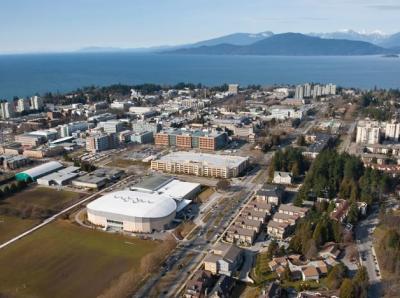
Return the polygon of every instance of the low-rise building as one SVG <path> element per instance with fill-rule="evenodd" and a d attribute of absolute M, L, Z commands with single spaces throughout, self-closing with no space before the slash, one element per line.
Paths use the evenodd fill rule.
<path fill-rule="evenodd" d="M 249 159 L 248 157 L 222 155 L 188 152 L 181 151 L 171 153 L 151 162 L 151 169 L 153 170 L 176 174 L 184 174 L 220 178 L 230 178 L 235 177 L 242 173 L 248 165 Z"/>
<path fill-rule="evenodd" d="M 269 184 L 264 184 L 262 188 L 256 193 L 256 199 L 260 201 L 265 201 L 270 204 L 273 205 L 279 205 L 281 202 L 284 192 L 284 188 L 283 190 L 282 186 Z"/>
<path fill-rule="evenodd" d="M 211 272 L 203 270 L 199 270 L 195 272 L 193 277 L 187 283 L 184 295 L 185 298 L 202 298 L 207 296 L 207 294 L 211 288 L 213 283 L 213 278 Z"/>
<path fill-rule="evenodd" d="M 214 274 L 223 274 L 229 276 L 236 272 L 243 260 L 242 250 L 238 247 L 232 244 L 229 244 L 218 242 L 207 255 L 204 261 L 204 266 L 205 270 L 209 271 Z"/>
<path fill-rule="evenodd" d="M 292 184 L 293 181 L 292 174 L 289 172 L 275 171 L 274 174 L 273 183 L 278 184 L 283 184 L 288 185 Z"/>
<path fill-rule="evenodd" d="M 240 245 L 250 246 L 253 244 L 256 237 L 256 232 L 253 230 L 245 229 L 235 226 L 231 226 L 226 233 L 226 238 L 225 236 L 226 241 Z"/>

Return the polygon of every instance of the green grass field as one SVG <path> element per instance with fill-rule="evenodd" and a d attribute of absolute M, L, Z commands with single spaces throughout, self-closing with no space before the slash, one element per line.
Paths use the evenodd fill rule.
<path fill-rule="evenodd" d="M 85 229 L 74 225 L 67 221 L 59 220 L 2 250 L 0 254 L 0 296 L 21 297 L 96 297 L 109 287 L 111 282 L 130 269 L 138 267 L 142 257 L 155 251 L 159 245 L 157 242 L 137 239 L 120 235 Z"/>

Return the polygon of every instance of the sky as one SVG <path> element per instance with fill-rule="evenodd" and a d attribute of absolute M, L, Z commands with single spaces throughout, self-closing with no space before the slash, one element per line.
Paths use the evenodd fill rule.
<path fill-rule="evenodd" d="M 1 0 L 0 9 L 0 53 L 8 53 L 70 51 L 91 46 L 130 48 L 182 44 L 194 42 L 237 32 L 255 32 L 271 31 L 275 33 L 290 32 L 329 32 L 345 29 L 353 29 L 357 31 L 371 31 L 378 30 L 388 33 L 400 32 L 400 0 L 244 0 L 34 0 Z"/>

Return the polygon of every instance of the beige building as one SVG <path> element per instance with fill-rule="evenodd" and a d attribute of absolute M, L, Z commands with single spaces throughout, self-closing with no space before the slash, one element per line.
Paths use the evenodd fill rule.
<path fill-rule="evenodd" d="M 174 152 L 164 156 L 157 160 L 151 162 L 151 169 L 153 170 L 176 174 L 182 174 L 220 178 L 230 178 L 235 177 L 242 173 L 248 165 L 249 158 L 245 157 L 225 155 L 208 154 L 202 153 L 186 152 L 180 151 L 182 152 Z"/>

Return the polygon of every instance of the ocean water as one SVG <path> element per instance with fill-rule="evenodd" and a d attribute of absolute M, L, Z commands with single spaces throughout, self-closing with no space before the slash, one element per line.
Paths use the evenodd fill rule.
<path fill-rule="evenodd" d="M 400 58 L 386 58 L 379 56 L 333 57 L 297 57 L 275 56 L 210 56 L 122 53 L 74 53 L 70 54 L 4 55 L 0 56 L 0 98 L 11 98 L 15 96 L 28 96 L 49 91 L 54 92 L 66 92 L 80 87 L 92 85 L 102 86 L 117 83 L 135 84 L 148 83 L 171 84 L 181 82 L 202 83 L 206 85 L 219 85 L 225 83 L 238 83 L 242 85 L 253 84 L 260 84 L 264 85 L 285 83 L 294 84 L 309 82 L 334 83 L 346 87 L 356 87 L 366 89 L 377 87 L 388 88 L 400 88 Z"/>

